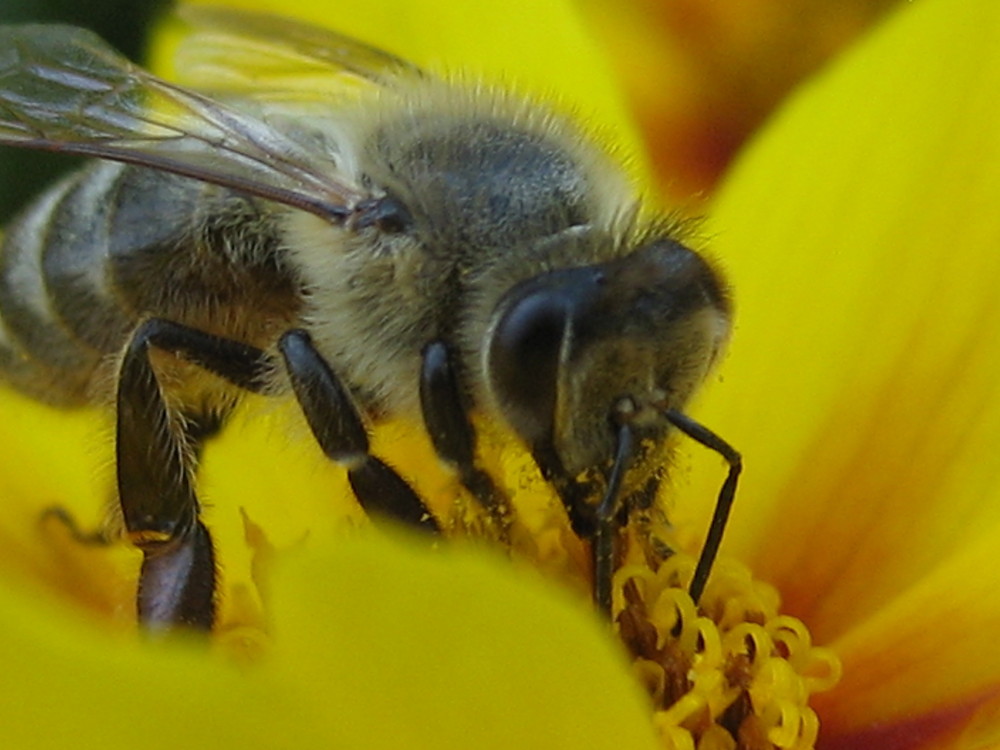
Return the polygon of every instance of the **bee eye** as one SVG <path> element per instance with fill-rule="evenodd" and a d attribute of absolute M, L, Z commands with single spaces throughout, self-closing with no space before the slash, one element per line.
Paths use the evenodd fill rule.
<path fill-rule="evenodd" d="M 511 424 L 530 444 L 551 439 L 557 393 L 561 347 L 567 324 L 566 302 L 558 296 L 537 290 L 510 305 L 494 329 L 489 350 L 492 386 Z"/>

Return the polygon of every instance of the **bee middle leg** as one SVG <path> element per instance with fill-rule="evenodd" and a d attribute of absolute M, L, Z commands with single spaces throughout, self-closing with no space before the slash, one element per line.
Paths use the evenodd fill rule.
<path fill-rule="evenodd" d="M 349 393 L 314 346 L 306 331 L 296 329 L 285 333 L 278 342 L 294 392 L 319 446 L 328 457 L 346 467 L 349 481 L 357 499 L 365 511 L 388 516 L 416 528 L 436 533 L 441 530 L 436 520 L 419 496 L 395 470 L 370 453 L 368 436 L 363 420 Z"/>

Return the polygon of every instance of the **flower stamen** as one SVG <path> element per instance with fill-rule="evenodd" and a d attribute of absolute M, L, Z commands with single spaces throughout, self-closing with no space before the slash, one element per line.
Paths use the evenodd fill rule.
<path fill-rule="evenodd" d="M 654 723 L 666 748 L 735 750 L 812 749 L 818 732 L 818 718 L 807 702 L 812 693 L 831 688 L 840 677 L 840 663 L 830 650 L 813 646 L 808 630 L 800 620 L 778 612 L 778 596 L 772 588 L 753 579 L 745 567 L 731 560 L 719 561 L 697 609 L 684 587 L 694 567 L 694 559 L 680 552 L 667 558 L 655 571 L 644 565 L 630 565 L 616 572 L 614 584 L 616 630 L 632 657 L 637 678 L 647 687 L 654 709 Z"/>

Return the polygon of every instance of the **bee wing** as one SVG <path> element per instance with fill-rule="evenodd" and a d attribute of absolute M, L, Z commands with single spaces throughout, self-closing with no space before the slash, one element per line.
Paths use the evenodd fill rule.
<path fill-rule="evenodd" d="M 203 5 L 186 5 L 179 10 L 178 15 L 195 30 L 182 41 L 174 55 L 179 77 L 197 88 L 219 92 L 233 92 L 258 98 L 294 98 L 295 92 L 305 99 L 329 99 L 331 94 L 344 86 L 344 79 L 349 77 L 382 86 L 396 77 L 419 77 L 425 75 L 418 67 L 389 53 L 328 29 L 270 14 Z"/>
<path fill-rule="evenodd" d="M 342 220 L 365 195 L 338 171 L 335 154 L 282 133 L 266 121 L 160 79 L 132 64 L 90 31 L 66 26 L 0 26 L 0 143 L 78 154 L 132 163 L 196 178 L 299 208 L 333 220 Z"/>

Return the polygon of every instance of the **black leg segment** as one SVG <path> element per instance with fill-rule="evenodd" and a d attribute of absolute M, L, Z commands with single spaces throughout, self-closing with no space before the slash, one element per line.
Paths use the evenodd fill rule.
<path fill-rule="evenodd" d="M 347 467 L 349 482 L 364 510 L 389 516 L 415 527 L 434 532 L 439 531 L 438 523 L 414 490 L 391 468 L 370 454 L 368 436 L 362 419 L 349 394 L 314 346 L 308 334 L 300 329 L 283 334 L 279 343 L 279 349 L 285 361 L 291 384 L 308 423 L 321 448 L 327 456 Z"/>
<path fill-rule="evenodd" d="M 137 603 L 140 624 L 150 629 L 167 629 L 180 625 L 202 630 L 210 630 L 214 622 L 215 574 L 216 569 L 212 542 L 208 530 L 198 520 L 193 526 L 166 543 L 145 550 L 140 575 Z"/>
<path fill-rule="evenodd" d="M 116 451 L 118 488 L 126 530 L 134 543 L 142 549 L 171 541 L 194 525 L 198 506 L 186 457 L 181 422 L 170 414 L 149 359 L 149 350 L 152 344 L 150 333 L 156 326 L 144 323 L 135 333 L 127 348 L 118 373 Z"/>
<path fill-rule="evenodd" d="M 219 428 L 217 415 L 192 415 L 186 420 L 170 413 L 148 356 L 152 346 L 198 365 L 245 389 L 260 391 L 272 366 L 264 352 L 248 345 L 209 334 L 167 320 L 151 319 L 138 326 L 128 345 L 119 370 L 117 401 L 117 468 L 119 497 L 128 538 L 145 554 L 140 576 L 137 606 L 140 623 L 152 629 L 181 625 L 210 630 L 215 616 L 216 571 L 211 536 L 199 519 L 199 505 L 193 485 L 192 457 L 196 456 L 204 439 Z"/>
<path fill-rule="evenodd" d="M 139 345 L 152 346 L 175 355 L 221 377 L 240 388 L 253 392 L 259 392 L 266 386 L 268 375 L 274 370 L 274 363 L 263 350 L 243 343 L 211 334 L 164 319 L 150 319 L 141 325 L 134 334 L 132 346 Z"/>
<path fill-rule="evenodd" d="M 433 341 L 424 348 L 420 381 L 420 398 L 425 425 L 435 450 L 442 460 L 454 467 L 462 483 L 502 528 L 505 524 L 503 514 L 505 510 L 503 500 L 490 476 L 475 465 L 475 446 L 476 438 L 447 346 L 442 341 Z"/>
<path fill-rule="evenodd" d="M 212 369 L 212 365 L 248 383 L 258 359 L 233 352 L 229 342 L 164 320 L 149 320 L 134 332 L 122 360 L 118 376 L 116 449 L 118 493 L 127 535 L 144 554 L 137 605 L 140 623 L 149 628 L 183 625 L 210 630 L 215 614 L 215 563 L 210 535 L 198 519 L 199 505 L 193 485 L 192 447 L 196 450 L 205 431 L 200 423 L 191 422 L 192 432 L 187 434 L 184 420 L 170 413 L 149 358 L 150 347 L 159 347 Z"/>

